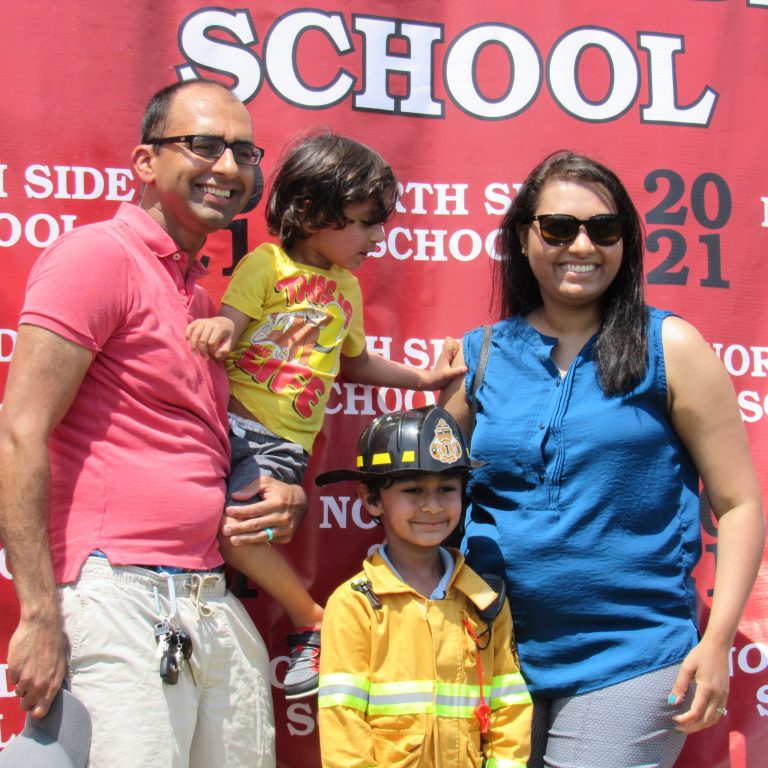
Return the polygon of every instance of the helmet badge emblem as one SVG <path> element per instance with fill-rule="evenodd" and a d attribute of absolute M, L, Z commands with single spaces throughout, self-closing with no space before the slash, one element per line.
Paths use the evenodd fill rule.
<path fill-rule="evenodd" d="M 434 437 L 430 445 L 430 454 L 436 461 L 447 464 L 452 464 L 461 458 L 462 454 L 462 450 L 460 442 L 458 441 L 451 428 L 445 420 L 441 418 L 436 425 L 434 432 Z"/>

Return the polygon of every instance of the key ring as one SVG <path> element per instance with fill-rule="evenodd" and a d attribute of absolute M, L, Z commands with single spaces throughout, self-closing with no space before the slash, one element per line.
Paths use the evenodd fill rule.
<path fill-rule="evenodd" d="M 272 528 L 268 527 L 267 527 L 263 529 L 264 532 L 267 536 L 267 543 L 271 543 L 274 537 L 274 532 Z"/>

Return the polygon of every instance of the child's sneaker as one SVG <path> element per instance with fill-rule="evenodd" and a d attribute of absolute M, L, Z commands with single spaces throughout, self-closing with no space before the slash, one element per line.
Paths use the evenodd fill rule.
<path fill-rule="evenodd" d="M 302 628 L 288 635 L 287 642 L 290 653 L 290 659 L 287 673 L 284 680 L 285 699 L 291 700 L 309 697 L 317 693 L 319 676 L 320 636 L 319 628 Z"/>

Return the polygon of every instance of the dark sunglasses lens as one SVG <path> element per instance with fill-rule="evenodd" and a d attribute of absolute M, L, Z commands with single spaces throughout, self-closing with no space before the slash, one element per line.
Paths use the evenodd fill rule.
<path fill-rule="evenodd" d="M 587 233 L 594 244 L 601 245 L 610 245 L 614 244 L 620 240 L 622 236 L 621 218 L 617 215 L 613 214 L 606 214 L 592 217 L 586 224 Z"/>
<path fill-rule="evenodd" d="M 564 245 L 577 237 L 582 221 L 572 216 L 564 214 L 553 214 L 539 217 L 540 232 L 543 238 L 547 243 L 554 245 Z M 604 246 L 616 244 L 622 237 L 621 217 L 616 214 L 601 214 L 592 217 L 585 222 L 585 228 L 590 239 L 594 244 Z"/>
<path fill-rule="evenodd" d="M 554 215 L 542 216 L 539 220 L 540 230 L 543 238 L 547 243 L 555 245 L 562 245 L 574 239 L 578 232 L 580 225 L 578 219 L 569 215 L 564 215 L 552 214 Z"/>

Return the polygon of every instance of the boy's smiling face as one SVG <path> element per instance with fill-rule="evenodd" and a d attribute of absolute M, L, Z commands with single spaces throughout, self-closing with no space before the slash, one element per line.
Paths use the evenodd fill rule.
<path fill-rule="evenodd" d="M 462 478 L 460 474 L 426 473 L 416 474 L 405 479 L 397 480 L 390 486 L 381 489 L 378 500 L 371 500 L 363 483 L 358 488 L 358 494 L 370 515 L 380 519 L 386 533 L 387 551 L 404 552 L 427 548 L 437 548 L 458 525 L 462 512 Z"/>

